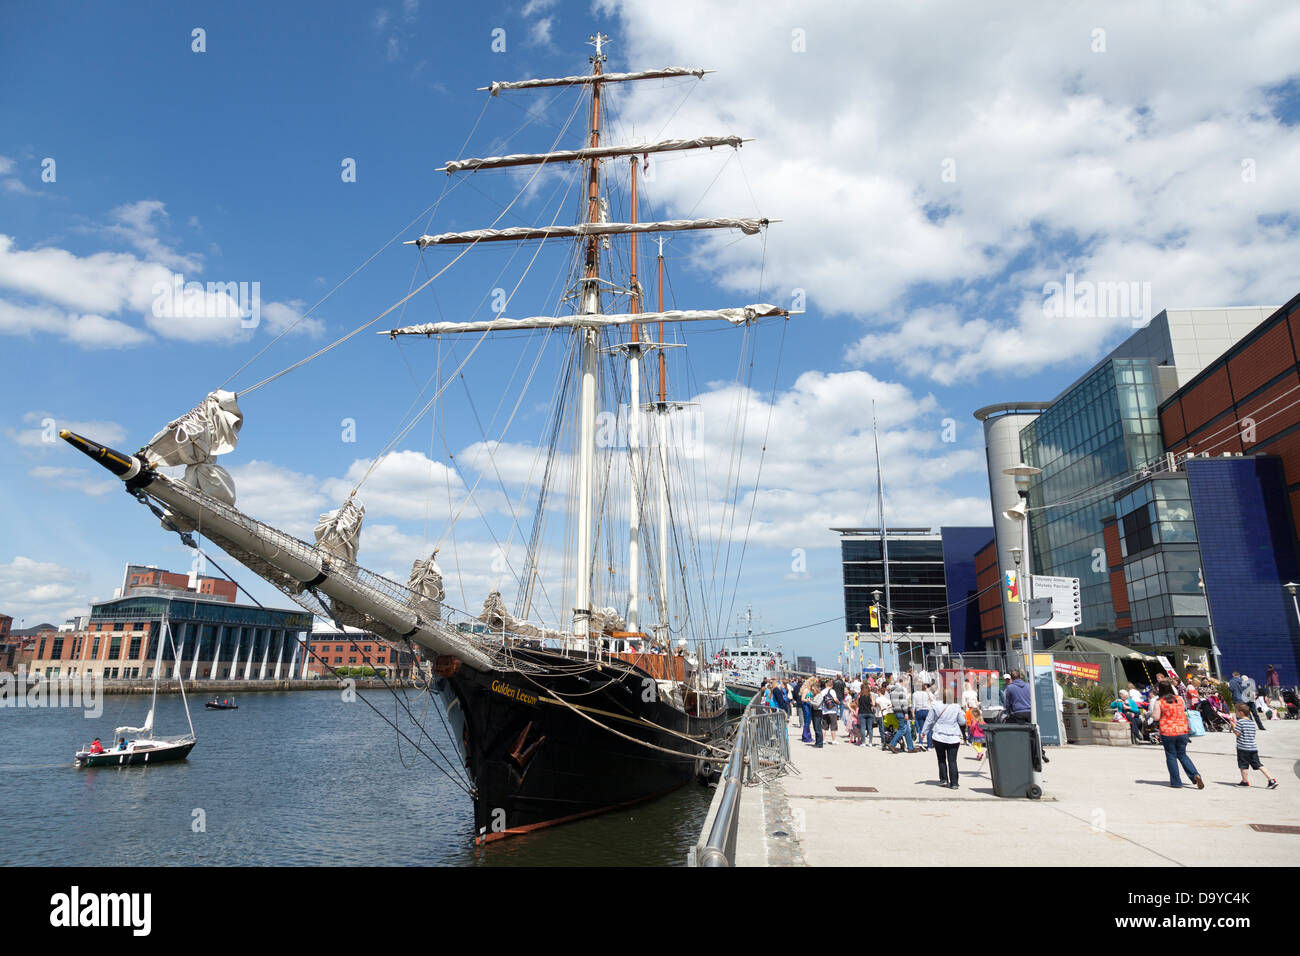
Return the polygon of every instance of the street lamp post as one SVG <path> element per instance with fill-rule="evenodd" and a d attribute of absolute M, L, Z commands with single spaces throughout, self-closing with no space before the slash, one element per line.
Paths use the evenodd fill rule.
<path fill-rule="evenodd" d="M 1283 586 L 1289 592 L 1292 597 L 1296 613 L 1298 625 L 1300 623 L 1300 600 L 1297 599 L 1297 589 L 1300 588 L 1300 584 L 1293 582 L 1289 582 Z"/>
<path fill-rule="evenodd" d="M 1004 474 L 1013 477 L 1019 499 L 1018 505 L 1003 513 L 1005 518 L 1019 523 L 1021 532 L 1021 547 L 1010 549 L 1019 569 L 1023 563 L 1023 572 L 1018 572 L 1021 579 L 1020 595 L 1023 623 L 1022 646 L 1026 663 L 1026 671 L 1030 692 L 1030 722 L 1037 725 L 1035 684 L 1033 668 L 1033 640 L 1029 621 L 1028 602 L 1032 595 L 1032 581 L 1029 527 L 1029 488 L 1032 478 L 1041 473 L 1041 469 L 1026 464 L 1022 461 L 1010 468 L 1004 470 Z"/>
<path fill-rule="evenodd" d="M 1215 675 L 1221 680 L 1223 676 L 1220 653 L 1217 643 L 1213 622 L 1212 610 L 1210 606 L 1209 599 L 1202 572 L 1198 568 L 1198 586 L 1203 593 L 1206 603 L 1206 614 L 1211 644 L 1211 649 L 1215 662 Z"/>

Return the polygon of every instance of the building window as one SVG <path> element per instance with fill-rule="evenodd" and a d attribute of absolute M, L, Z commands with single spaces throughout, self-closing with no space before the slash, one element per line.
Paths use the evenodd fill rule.
<path fill-rule="evenodd" d="M 101 639 L 97 634 L 93 639 L 92 645 L 91 656 L 92 659 L 98 659 Z"/>
<path fill-rule="evenodd" d="M 130 640 L 128 658 L 131 659 L 139 658 L 141 642 L 141 637 L 137 636 L 133 636 Z"/>

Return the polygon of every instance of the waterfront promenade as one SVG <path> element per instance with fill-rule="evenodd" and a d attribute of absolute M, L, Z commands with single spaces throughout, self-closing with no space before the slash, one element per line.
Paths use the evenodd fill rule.
<path fill-rule="evenodd" d="M 977 762 L 972 748 L 963 746 L 959 755 L 960 791 L 939 787 L 934 753 L 894 754 L 842 743 L 817 749 L 799 742 L 799 729 L 791 723 L 791 770 L 772 782 L 747 788 L 742 802 L 736 860 L 738 866 L 986 865 L 1105 866 L 1188 866 L 1293 865 L 1300 861 L 1300 833 L 1256 832 L 1250 824 L 1300 827 L 1300 721 L 1271 721 L 1259 735 L 1262 762 L 1280 782 L 1279 790 L 1266 791 L 1260 774 L 1252 771 L 1251 789 L 1238 787 L 1234 736 L 1227 732 L 1192 739 L 1188 751 L 1206 783 L 1205 790 L 1169 788 L 1163 749 L 1157 745 L 1053 747 L 1043 773 L 1044 799 L 1005 799 L 994 796 L 987 761 Z M 848 791 L 846 787 L 874 787 L 876 792 Z"/>

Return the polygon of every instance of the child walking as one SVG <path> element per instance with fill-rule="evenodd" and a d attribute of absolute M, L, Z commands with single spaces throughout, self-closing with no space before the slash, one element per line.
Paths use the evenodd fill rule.
<path fill-rule="evenodd" d="M 1271 790 L 1278 788 L 1278 781 L 1261 765 L 1256 738 L 1257 727 L 1250 714 L 1249 704 L 1237 703 L 1235 707 L 1237 717 L 1232 731 L 1237 736 L 1237 762 L 1242 778 L 1238 786 L 1250 787 L 1248 776 L 1250 768 L 1262 772 L 1267 780 L 1267 788 Z"/>
<path fill-rule="evenodd" d="M 984 755 L 983 750 L 985 739 L 985 726 L 980 708 L 971 708 L 967 713 L 967 719 L 970 735 L 970 741 L 977 755 L 976 760 L 981 762 Z"/>

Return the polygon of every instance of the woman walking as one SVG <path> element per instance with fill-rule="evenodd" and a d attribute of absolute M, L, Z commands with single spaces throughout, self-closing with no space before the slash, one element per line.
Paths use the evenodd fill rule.
<path fill-rule="evenodd" d="M 803 727 L 801 738 L 801 742 L 808 743 L 813 743 L 812 728 L 813 720 L 812 699 L 818 688 L 814 685 L 818 682 L 810 678 L 804 681 L 801 688 L 800 701 L 802 709 Z"/>
<path fill-rule="evenodd" d="M 940 785 L 955 789 L 959 788 L 957 763 L 958 753 L 962 739 L 962 729 L 966 724 L 966 718 L 960 704 L 931 703 L 922 732 L 922 736 L 932 740 L 938 762 Z"/>
<path fill-rule="evenodd" d="M 1180 788 L 1184 786 L 1179 771 L 1180 765 L 1199 790 L 1204 788 L 1204 782 L 1186 752 L 1190 733 L 1184 704 L 1171 684 L 1161 684 L 1161 694 L 1151 703 L 1151 719 L 1157 723 L 1165 752 L 1171 787 Z"/>

